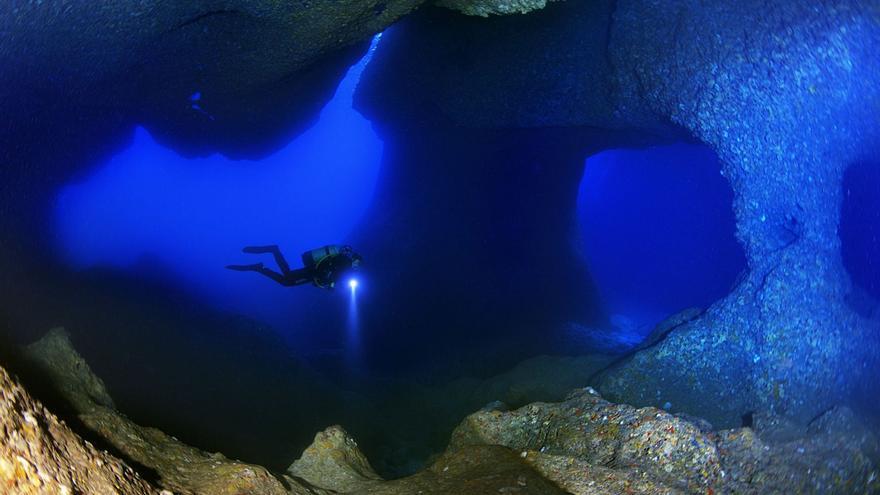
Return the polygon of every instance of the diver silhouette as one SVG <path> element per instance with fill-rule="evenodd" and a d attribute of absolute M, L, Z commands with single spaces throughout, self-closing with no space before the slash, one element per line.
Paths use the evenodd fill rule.
<path fill-rule="evenodd" d="M 303 267 L 291 270 L 277 245 L 269 246 L 251 246 L 243 248 L 243 253 L 256 254 L 272 254 L 279 269 L 280 273 L 266 267 L 261 263 L 246 265 L 227 265 L 227 269 L 238 271 L 251 271 L 259 273 L 285 286 L 296 286 L 311 283 L 317 287 L 325 289 L 333 289 L 338 281 L 343 277 L 352 273 L 358 269 L 362 258 L 349 246 L 330 245 L 308 251 L 302 254 Z"/>

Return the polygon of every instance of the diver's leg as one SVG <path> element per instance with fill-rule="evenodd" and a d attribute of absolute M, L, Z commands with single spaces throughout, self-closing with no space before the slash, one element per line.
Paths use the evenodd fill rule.
<path fill-rule="evenodd" d="M 257 264 L 243 265 L 227 265 L 225 268 L 236 271 L 258 271 L 264 268 L 262 263 L 255 263 Z"/>
<path fill-rule="evenodd" d="M 282 274 L 288 274 L 291 270 L 283 255 L 277 245 L 271 245 L 267 246 L 251 246 L 243 248 L 244 253 L 258 254 L 271 253 L 273 256 Z"/>
<path fill-rule="evenodd" d="M 313 271 L 307 268 L 299 268 L 301 269 L 292 270 L 286 273 L 284 277 L 285 281 L 281 283 L 286 286 L 293 286 L 300 285 L 312 282 L 314 276 Z"/>
<path fill-rule="evenodd" d="M 259 273 L 283 285 L 290 285 L 288 279 L 285 275 L 264 267 L 262 263 L 256 263 L 258 264 L 246 265 L 227 265 L 225 268 L 236 271 L 251 271 Z"/>

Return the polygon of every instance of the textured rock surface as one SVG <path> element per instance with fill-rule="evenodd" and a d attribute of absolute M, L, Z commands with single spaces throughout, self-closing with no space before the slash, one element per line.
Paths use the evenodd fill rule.
<path fill-rule="evenodd" d="M 186 151 L 204 153 L 218 149 L 249 154 L 294 133 L 315 117 L 352 61 L 366 48 L 345 49 L 368 39 L 417 6 L 422 0 L 289 1 L 263 0 L 258 1 L 185 1 L 181 2 L 123 1 L 94 7 L 86 3 L 4 2 L 0 7 L 0 62 L 6 68 L 0 76 L 0 107 L 5 113 L 22 112 L 41 122 L 57 118 L 60 107 L 91 114 L 97 109 L 124 115 L 151 126 L 156 133 Z M 0 135 L 29 128 L 27 121 L 3 122 Z"/>
<path fill-rule="evenodd" d="M 878 137 L 877 117 L 880 62 L 872 55 L 880 45 L 880 6 L 858 2 L 842 2 L 816 7 L 812 2 L 793 2 L 767 9 L 753 2 L 709 6 L 686 1 L 664 3 L 630 1 L 618 3 L 611 52 L 620 74 L 622 94 L 645 103 L 688 129 L 718 152 L 734 191 L 738 235 L 748 258 L 750 273 L 731 295 L 711 307 L 703 317 L 676 330 L 664 341 L 611 374 L 602 387 L 614 397 L 641 404 L 653 402 L 659 396 L 674 402 L 687 396 L 718 398 L 708 414 L 713 422 L 730 425 L 747 409 L 769 409 L 807 421 L 855 387 L 878 355 L 877 334 L 880 322 L 861 319 L 845 302 L 851 285 L 840 260 L 838 230 L 843 169 L 871 149 Z"/>
<path fill-rule="evenodd" d="M 544 8 L 547 4 L 549 0 L 438 0 L 435 4 L 445 7 L 457 10 L 465 14 L 486 17 L 491 15 L 524 14 L 536 10 Z"/>
<path fill-rule="evenodd" d="M 119 493 L 135 495 L 154 494 L 158 492 L 119 459 L 100 451 L 71 431 L 68 426 L 31 397 L 4 369 L 0 368 L 0 492 L 12 495 L 70 495 L 78 493 L 110 494 Z"/>
<path fill-rule="evenodd" d="M 714 432 L 702 421 L 672 415 L 662 410 L 609 403 L 590 388 L 576 391 L 561 403 L 535 403 L 510 412 L 493 405 L 471 415 L 457 428 L 446 451 L 427 468 L 400 480 L 384 481 L 375 474 L 354 440 L 337 425 L 318 433 L 313 444 L 289 467 L 287 475 L 276 477 L 259 467 L 200 452 L 157 430 L 138 426 L 110 407 L 91 401 L 90 396 L 110 398 L 59 329 L 29 348 L 30 360 L 41 367 L 79 412 L 78 417 L 85 427 L 155 478 L 158 485 L 175 493 L 222 494 L 317 494 L 342 493 L 375 494 L 524 493 L 540 494 L 663 493 L 880 493 L 877 466 L 870 457 L 878 453 L 877 439 L 847 408 L 833 408 L 805 427 L 779 432 L 790 424 L 776 417 L 756 417 L 756 427 Z M 156 493 L 134 471 L 107 453 L 100 453 L 58 421 L 0 370 L 0 419 L 5 442 L 0 443 L 0 482 L 6 482 L 10 493 L 74 493 L 72 484 L 88 493 Z"/>
<path fill-rule="evenodd" d="M 450 450 L 463 449 L 470 445 L 502 445 L 520 452 L 524 459 L 572 493 L 601 493 L 616 486 L 635 493 L 873 493 L 880 491 L 877 465 L 868 456 L 877 439 L 864 429 L 846 408 L 832 409 L 815 421 L 810 429 L 785 442 L 763 441 L 760 431 L 744 428 L 714 432 L 701 430 L 698 424 L 651 407 L 639 409 L 626 405 L 607 402 L 590 389 L 574 392 L 565 402 L 552 404 L 536 403 L 512 412 L 487 410 L 469 416 L 454 433 Z"/>
<path fill-rule="evenodd" d="M 233 494 L 245 493 L 265 495 L 290 493 L 284 484 L 262 467 L 230 460 L 219 454 L 209 454 L 193 448 L 158 430 L 139 426 L 107 404 L 109 396 L 97 378 L 73 348 L 65 332 L 56 328 L 43 339 L 28 347 L 27 356 L 31 363 L 41 368 L 64 398 L 70 402 L 80 422 L 89 430 L 108 443 L 123 456 L 155 474 L 159 485 L 176 493 L 211 494 Z M 287 482 L 293 493 L 309 493 L 305 487 L 291 480 Z M 94 397 L 107 399 L 95 402 Z"/>
<path fill-rule="evenodd" d="M 738 237 L 746 253 L 749 270 L 734 290 L 699 317 L 677 327 L 663 339 L 608 372 L 598 386 L 612 399 L 642 405 L 675 404 L 720 426 L 735 426 L 748 411 L 770 409 L 804 423 L 870 380 L 867 370 L 877 367 L 879 322 L 861 317 L 847 303 L 852 288 L 840 258 L 838 231 L 843 169 L 876 149 L 880 132 L 875 120 L 880 108 L 880 62 L 874 54 L 880 47 L 880 5 L 852 0 L 819 5 L 806 0 L 768 6 L 758 1 L 724 2 L 625 0 L 616 2 L 561 2 L 524 17 L 490 19 L 481 25 L 430 9 L 404 20 L 380 49 L 364 76 L 355 100 L 375 121 L 397 123 L 413 120 L 492 128 L 592 126 L 694 136 L 716 150 L 733 191 Z M 422 64 L 414 53 L 427 54 Z"/>
<path fill-rule="evenodd" d="M 615 112 L 613 70 L 607 52 L 610 19 L 614 11 L 613 2 L 605 1 L 559 2 L 525 16 L 511 16 L 482 19 L 468 17 L 443 9 L 426 7 L 402 20 L 386 33 L 370 65 L 365 69 L 355 95 L 355 106 L 375 123 L 404 125 L 427 120 L 467 127 L 510 128 L 591 126 L 609 128 L 618 124 Z"/>
<path fill-rule="evenodd" d="M 316 435 L 314 442 L 305 450 L 301 458 L 297 460 L 286 471 L 292 476 L 301 478 L 313 484 L 338 492 L 349 492 L 378 483 L 382 480 L 373 470 L 363 453 L 358 449 L 356 441 L 352 438 L 339 426 L 333 426 Z"/>

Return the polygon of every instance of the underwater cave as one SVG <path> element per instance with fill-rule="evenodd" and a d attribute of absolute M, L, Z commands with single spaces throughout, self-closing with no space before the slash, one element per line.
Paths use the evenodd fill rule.
<path fill-rule="evenodd" d="M 880 379 L 880 125 L 880 7 L 853 0 L 818 6 L 806 0 L 772 6 L 761 2 L 473 0 L 232 1 L 219 9 L 186 0 L 170 6 L 118 1 L 96 11 L 85 6 L 14 2 L 0 7 L 0 150 L 0 486 L 2 493 L 382 494 L 595 493 L 880 493 Z"/>
<path fill-rule="evenodd" d="M 711 148 L 694 144 L 676 143 L 637 150 L 613 149 L 600 152 L 587 158 L 578 194 L 577 206 L 581 251 L 599 291 L 606 313 L 615 317 L 637 342 L 658 323 L 670 315 L 691 307 L 705 307 L 728 293 L 745 267 L 745 258 L 735 236 L 735 221 L 732 209 L 733 194 L 728 183 L 720 173 L 720 163 Z"/>
<path fill-rule="evenodd" d="M 841 238 L 843 262 L 853 282 L 875 299 L 880 298 L 880 231 L 880 172 L 880 168 L 874 163 L 855 163 L 846 169 L 843 184 L 843 199 L 839 232 Z"/>

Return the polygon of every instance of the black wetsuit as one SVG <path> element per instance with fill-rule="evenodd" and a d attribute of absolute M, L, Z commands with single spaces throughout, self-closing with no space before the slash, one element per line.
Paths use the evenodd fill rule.
<path fill-rule="evenodd" d="M 360 256 L 354 253 L 349 246 L 328 246 L 307 252 L 302 255 L 304 267 L 292 270 L 277 245 L 267 246 L 247 247 L 242 250 L 246 253 L 257 254 L 267 253 L 272 254 L 280 272 L 267 268 L 261 263 L 249 265 L 230 265 L 226 268 L 238 271 L 253 271 L 261 274 L 285 286 L 296 286 L 311 283 L 320 288 L 333 288 L 337 280 L 345 273 L 352 270 L 360 260 Z"/>

